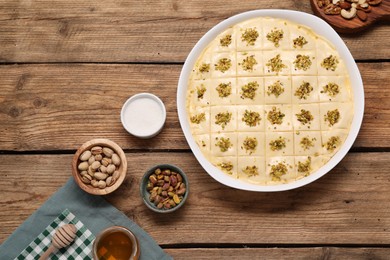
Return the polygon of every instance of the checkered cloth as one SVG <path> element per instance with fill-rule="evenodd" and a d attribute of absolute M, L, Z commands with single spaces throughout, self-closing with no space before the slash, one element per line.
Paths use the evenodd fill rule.
<path fill-rule="evenodd" d="M 57 259 L 66 260 L 73 260 L 92 259 L 92 243 L 95 237 L 90 230 L 86 228 L 84 224 L 79 220 L 67 209 L 66 209 L 48 226 L 45 229 L 41 234 L 24 249 L 20 255 L 14 259 L 21 260 L 39 259 L 40 255 L 42 255 L 44 251 L 46 251 L 51 244 L 51 240 L 57 228 L 66 224 L 74 224 L 77 230 L 75 239 L 73 243 L 69 246 L 65 248 L 59 250 L 52 254 L 51 253 L 50 259 L 57 260 Z"/>

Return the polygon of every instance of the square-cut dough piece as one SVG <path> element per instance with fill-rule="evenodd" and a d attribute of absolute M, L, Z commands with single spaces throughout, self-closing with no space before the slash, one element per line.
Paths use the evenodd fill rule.
<path fill-rule="evenodd" d="M 270 176 L 271 180 L 271 183 L 287 183 L 295 179 L 296 177 L 296 172 L 295 165 L 294 156 L 280 156 L 278 157 L 270 157 L 266 158 L 266 174 Z M 280 176 L 274 175 L 273 167 L 278 167 L 279 163 L 285 166 L 286 173 Z"/>
<path fill-rule="evenodd" d="M 236 103 L 237 95 L 237 93 L 236 78 L 221 78 L 217 79 L 211 80 L 209 84 L 210 88 L 211 97 L 210 98 L 210 105 L 212 106 L 225 105 L 232 105 Z M 227 94 L 229 89 L 230 90 L 230 94 L 226 96 L 224 95 L 226 91 Z M 222 95 L 219 94 L 222 93 Z"/>
<path fill-rule="evenodd" d="M 210 161 L 213 165 L 224 173 L 229 175 L 233 177 L 233 178 L 237 178 L 237 157 L 233 157 L 229 156 L 231 157 L 212 157 L 210 160 Z"/>
<path fill-rule="evenodd" d="M 236 106 L 237 110 L 237 131 L 264 131 L 265 120 L 264 111 L 264 107 L 260 105 L 252 105 L 250 106 Z M 256 122 L 246 121 L 245 114 L 250 115 L 258 116 L 260 117 L 260 121 Z"/>
<path fill-rule="evenodd" d="M 262 76 L 264 73 L 263 65 L 262 52 L 258 51 L 251 51 L 247 52 L 238 52 L 236 62 L 237 60 L 237 75 L 238 77 L 245 76 Z"/>
<path fill-rule="evenodd" d="M 317 51 L 313 50 L 311 51 L 298 51 L 290 52 L 288 56 L 289 56 L 291 63 L 291 74 L 296 75 L 310 75 L 312 76 L 317 75 L 316 53 L 316 52 Z M 305 64 L 307 64 L 307 67 L 305 67 Z"/>
<path fill-rule="evenodd" d="M 264 106 L 266 111 L 265 118 L 265 127 L 267 131 L 292 131 L 293 129 L 292 118 L 292 106 L 290 105 L 285 105 L 281 104 L 283 105 L 268 105 Z M 280 117 L 280 122 L 278 121 L 272 121 L 276 114 L 284 117 Z"/>
<path fill-rule="evenodd" d="M 207 158 L 209 157 L 210 153 L 210 135 L 208 134 L 200 134 L 198 135 L 193 135 L 194 137 L 194 139 L 201 151 L 205 156 Z"/>
<path fill-rule="evenodd" d="M 289 52 L 281 51 L 277 50 L 279 51 L 263 51 L 264 76 L 265 75 L 267 76 L 272 75 L 290 75 L 291 73 L 291 64 Z M 278 64 L 278 66 L 271 66 L 274 64 Z"/>
<path fill-rule="evenodd" d="M 236 130 L 237 126 L 237 121 L 236 117 L 237 117 L 236 107 L 234 106 L 214 106 L 210 108 L 210 116 L 211 132 L 233 132 Z M 216 124 L 218 123 L 217 119 L 219 115 L 225 115 L 228 113 L 230 116 L 230 121 L 226 122 L 226 124 L 224 123 Z"/>
<path fill-rule="evenodd" d="M 210 108 L 208 107 L 202 107 L 192 108 L 191 106 L 189 113 L 189 122 L 191 126 L 193 135 L 194 134 L 200 134 L 209 133 L 210 131 Z M 204 115 L 204 119 L 200 120 L 199 124 L 195 121 L 193 123 L 193 119 L 203 114 Z"/>
<path fill-rule="evenodd" d="M 319 93 L 320 101 L 323 102 L 349 102 L 351 101 L 350 84 L 348 76 L 319 76 L 318 79 Z M 338 92 L 339 93 L 326 91 L 326 86 L 331 87 L 332 87 L 338 90 Z"/>
<path fill-rule="evenodd" d="M 321 125 L 320 114 L 319 105 L 314 103 L 315 104 L 305 104 L 293 105 L 293 110 L 292 108 L 293 113 L 292 116 L 293 120 L 293 124 L 294 130 L 321 130 L 321 128 L 320 123 Z M 312 120 L 310 120 L 309 116 L 311 116 Z M 304 121 L 308 119 L 308 122 Z"/>
<path fill-rule="evenodd" d="M 268 77 L 264 79 L 264 87 L 265 103 L 268 104 L 290 104 L 291 102 L 291 96 L 292 92 L 291 83 L 291 77 L 287 76 L 271 76 L 273 77 Z M 277 91 L 280 87 L 281 91 Z"/>
<path fill-rule="evenodd" d="M 203 107 L 208 106 L 210 105 L 211 93 L 211 89 L 212 85 L 210 80 L 194 80 L 190 82 L 190 101 L 192 105 L 192 106 L 199 107 L 197 106 Z"/>
<path fill-rule="evenodd" d="M 297 175 L 297 179 L 299 179 L 309 175 L 313 173 L 323 166 L 330 158 L 327 156 L 295 156 L 295 164 Z"/>
<path fill-rule="evenodd" d="M 353 117 L 353 110 L 352 103 L 343 103 L 333 102 L 331 103 L 321 103 L 320 106 L 320 112 L 321 128 L 322 130 L 337 129 L 349 129 L 351 121 Z M 326 117 L 327 119 L 328 112 L 332 112 L 333 111 L 338 111 L 340 116 L 339 117 L 339 118 L 335 124 L 331 125 L 330 122 L 325 120 Z"/>
<path fill-rule="evenodd" d="M 198 60 L 193 69 L 193 73 L 194 79 L 200 80 L 203 79 L 208 79 L 212 77 L 214 69 L 214 65 L 212 63 L 212 57 L 214 56 L 212 51 L 213 50 L 210 49 L 206 50 L 203 56 L 200 60 Z"/>
<path fill-rule="evenodd" d="M 294 134 L 294 151 L 295 155 L 303 156 L 304 155 L 319 155 L 323 153 L 322 142 L 321 132 L 319 131 L 296 131 Z"/>
<path fill-rule="evenodd" d="M 312 32 L 309 31 L 311 30 L 305 27 L 306 26 L 298 25 L 294 24 L 294 25 L 289 24 L 288 26 L 290 30 L 290 43 L 289 47 L 292 49 L 297 50 L 312 50 L 316 51 L 316 42 L 318 38 L 318 37 L 314 36 Z M 307 42 L 301 46 L 297 45 L 298 46 L 294 47 L 294 40 L 298 40 L 299 37 L 303 37 L 302 41 L 303 40 Z"/>
<path fill-rule="evenodd" d="M 236 36 L 237 50 L 240 51 L 261 50 L 262 48 L 262 38 L 263 34 L 262 27 L 262 22 L 258 20 L 250 20 L 236 26 Z M 248 41 L 243 40 L 245 39 L 244 35 L 256 35 L 256 32 L 258 36 L 252 38 L 256 41 L 248 43 Z"/>
<path fill-rule="evenodd" d="M 263 157 L 246 156 L 244 157 L 239 157 L 238 160 L 238 174 L 237 178 L 243 180 L 248 181 L 251 183 L 263 183 L 267 181 L 270 181 L 270 177 L 265 172 L 265 158 Z"/>
<path fill-rule="evenodd" d="M 211 67 L 213 68 L 212 75 L 213 78 L 217 78 L 234 77 L 236 76 L 236 56 L 234 52 L 222 52 L 220 53 L 216 53 L 212 56 L 211 61 Z M 225 64 L 226 66 L 226 71 L 225 68 L 222 72 L 219 68 L 220 63 Z M 222 63 L 222 61 L 227 61 L 225 62 Z"/>
<path fill-rule="evenodd" d="M 263 104 L 264 102 L 264 79 L 260 77 L 245 77 L 241 78 L 237 78 L 237 96 L 236 103 L 240 105 L 248 105 Z"/>
<path fill-rule="evenodd" d="M 291 48 L 291 43 L 289 29 L 286 22 L 278 19 L 270 18 L 264 18 L 263 21 L 263 38 L 262 36 L 264 50 L 277 50 L 275 49 L 283 50 Z M 280 46 L 275 46 L 275 43 L 267 38 L 268 33 L 271 37 L 272 32 L 280 31 L 281 30 L 283 34 L 283 37 L 279 40 L 278 45 Z"/>
<path fill-rule="evenodd" d="M 293 132 L 268 132 L 267 131 L 265 140 L 266 150 L 266 156 L 268 157 L 281 156 L 294 155 L 294 139 Z"/>
<path fill-rule="evenodd" d="M 342 129 L 334 129 L 331 131 L 323 131 L 321 132 L 322 138 L 323 154 L 333 156 L 340 148 L 345 141 L 348 135 L 348 130 Z"/>
<path fill-rule="evenodd" d="M 211 155 L 219 157 L 226 156 L 237 156 L 237 134 L 235 133 L 223 133 L 217 134 L 215 133 L 210 135 L 210 147 Z M 229 144 L 225 146 L 227 147 L 222 147 L 221 148 L 220 143 L 225 144 Z"/>
<path fill-rule="evenodd" d="M 317 77 L 315 76 L 292 76 L 292 103 L 294 104 L 305 103 L 315 103 L 319 101 L 319 90 L 317 82 Z"/>
<path fill-rule="evenodd" d="M 234 51 L 236 48 L 236 31 L 234 28 L 230 28 L 219 34 L 216 38 L 217 40 L 212 42 L 212 46 L 210 46 L 210 50 L 211 49 L 215 52 L 225 52 Z M 230 38 L 230 42 L 229 44 L 229 40 Z"/>
<path fill-rule="evenodd" d="M 264 156 L 265 154 L 265 134 L 260 132 L 239 132 L 237 138 L 238 144 L 237 142 L 238 154 L 240 156 Z M 251 147 L 253 143 L 257 144 L 253 150 L 251 149 L 246 149 L 248 146 Z M 248 145 L 246 146 L 245 145 L 246 143 Z"/>
<path fill-rule="evenodd" d="M 317 42 L 317 55 L 316 59 L 318 75 L 323 76 L 331 75 L 336 76 L 343 75 L 347 74 L 346 68 L 344 62 L 340 57 L 340 56 L 335 49 L 331 47 L 327 41 L 324 40 L 322 41 Z M 320 64 L 323 63 L 325 59 L 330 58 L 330 56 L 335 57 L 337 62 L 335 64 L 335 68 L 333 69 L 324 67 L 324 66 Z"/>

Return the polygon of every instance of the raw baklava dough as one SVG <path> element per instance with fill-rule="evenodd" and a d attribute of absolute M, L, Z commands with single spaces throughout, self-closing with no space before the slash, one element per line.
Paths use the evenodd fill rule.
<path fill-rule="evenodd" d="M 203 154 L 215 167 L 237 179 L 261 185 L 270 185 L 289 182 L 305 177 L 316 171 L 330 160 L 343 144 L 349 132 L 353 116 L 353 100 L 349 76 L 344 62 L 333 45 L 306 27 L 287 20 L 260 17 L 242 22 L 227 29 L 219 35 L 206 47 L 198 58 L 189 78 L 186 106 L 188 119 L 193 137 Z"/>

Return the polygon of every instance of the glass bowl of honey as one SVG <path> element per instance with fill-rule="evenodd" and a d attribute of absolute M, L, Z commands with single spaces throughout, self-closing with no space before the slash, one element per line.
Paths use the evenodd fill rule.
<path fill-rule="evenodd" d="M 138 241 L 134 234 L 128 229 L 124 227 L 120 226 L 112 226 L 100 232 L 93 243 L 93 259 L 96 260 L 104 259 L 137 260 L 139 259 L 140 252 L 139 245 Z"/>

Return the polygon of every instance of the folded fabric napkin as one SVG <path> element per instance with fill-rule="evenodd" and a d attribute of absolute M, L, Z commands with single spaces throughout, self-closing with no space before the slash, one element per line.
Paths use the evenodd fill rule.
<path fill-rule="evenodd" d="M 14 232 L 0 247 L 0 259 L 14 259 L 36 239 L 40 239 L 39 235 L 46 230 L 47 226 L 66 209 L 67 209 L 81 222 L 85 225 L 86 229 L 90 231 L 95 236 L 105 228 L 115 225 L 124 226 L 133 232 L 136 236 L 140 243 L 141 260 L 145 259 L 156 260 L 173 259 L 164 252 L 148 234 L 121 212 L 106 201 L 103 197 L 91 195 L 81 190 L 71 177 L 63 187 L 61 188 L 51 197 L 35 212 L 18 228 Z M 90 259 L 89 256 L 81 257 L 75 259 Z M 92 248 L 92 242 L 87 247 Z"/>
<path fill-rule="evenodd" d="M 66 224 L 74 224 L 77 230 L 76 237 L 74 241 L 70 246 L 61 249 L 51 255 L 51 259 L 56 260 L 90 259 L 92 259 L 92 244 L 95 238 L 95 237 L 89 229 L 87 229 L 85 225 L 73 214 L 67 209 L 66 209 L 50 224 L 46 227 L 44 231 L 25 248 L 19 256 L 14 259 L 21 260 L 30 260 L 37 259 L 50 247 L 52 238 L 57 228 L 62 226 Z"/>

